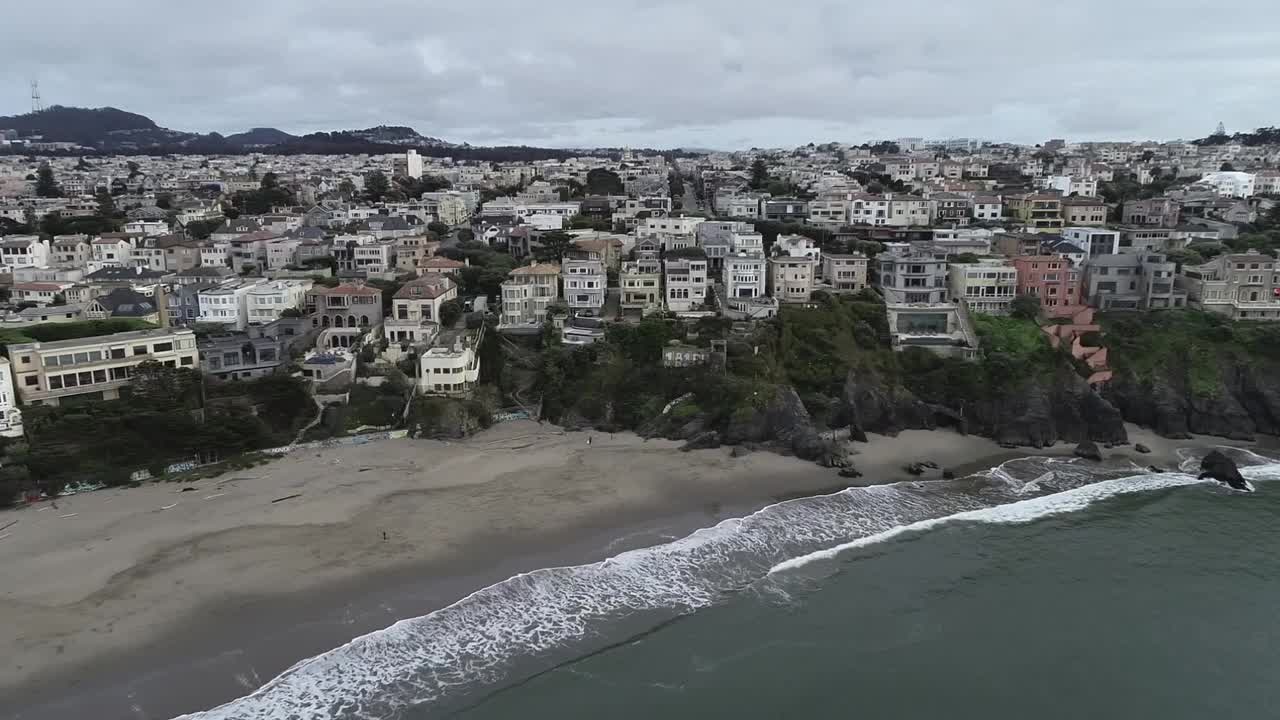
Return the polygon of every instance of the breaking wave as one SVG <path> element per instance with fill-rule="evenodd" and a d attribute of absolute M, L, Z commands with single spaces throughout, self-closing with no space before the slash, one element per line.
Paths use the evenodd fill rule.
<path fill-rule="evenodd" d="M 406 709 L 516 679 L 512 673 L 529 675 L 617 641 L 620 626 L 638 631 L 713 604 L 768 577 L 866 545 L 951 522 L 1019 523 L 1078 510 L 1113 496 L 1201 483 L 1189 473 L 1135 474 L 1135 469 L 1106 470 L 1071 459 L 1023 458 L 957 481 L 917 482 L 845 490 L 831 495 L 786 501 L 659 546 L 626 552 L 594 564 L 536 570 L 484 588 L 434 613 L 402 621 L 297 664 L 247 696 L 206 712 L 182 716 L 186 720 L 262 720 L 284 718 L 387 718 Z M 1252 480 L 1280 479 L 1280 465 L 1255 454 L 1236 453 L 1244 474 Z M 1198 463 L 1198 454 L 1181 455 L 1184 470 Z"/>

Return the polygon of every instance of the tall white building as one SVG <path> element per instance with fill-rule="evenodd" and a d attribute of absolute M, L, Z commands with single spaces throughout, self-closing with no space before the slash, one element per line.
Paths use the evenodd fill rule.
<path fill-rule="evenodd" d="M 607 282 L 607 276 L 602 262 L 598 260 L 565 259 L 562 269 L 565 298 L 571 311 L 576 314 L 585 312 L 598 314 L 604 307 Z"/>
<path fill-rule="evenodd" d="M 199 322 L 224 325 L 228 330 L 244 331 L 249 323 L 249 295 L 264 281 L 250 282 L 238 281 L 228 284 L 202 291 L 198 294 Z"/>
<path fill-rule="evenodd" d="M 0 358 L 0 436 L 12 438 L 21 437 L 24 433 L 22 415 L 17 406 L 17 400 L 14 390 L 12 372 L 10 361 L 6 358 Z"/>
<path fill-rule="evenodd" d="M 666 300 L 668 311 L 677 313 L 693 311 L 704 303 L 709 285 L 708 272 L 708 261 L 704 258 L 668 259 L 664 264 L 664 271 L 666 286 Z"/>

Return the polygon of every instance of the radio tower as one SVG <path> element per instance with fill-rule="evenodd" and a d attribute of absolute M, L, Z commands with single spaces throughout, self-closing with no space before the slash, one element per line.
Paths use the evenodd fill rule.
<path fill-rule="evenodd" d="M 38 80 L 33 80 L 31 83 L 31 90 L 32 112 L 36 113 L 40 112 L 44 109 L 39 91 Z"/>

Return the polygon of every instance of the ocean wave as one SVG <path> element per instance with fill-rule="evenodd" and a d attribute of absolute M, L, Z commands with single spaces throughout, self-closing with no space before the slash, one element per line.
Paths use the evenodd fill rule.
<path fill-rule="evenodd" d="M 206 712 L 182 716 L 182 720 L 260 720 L 286 718 L 385 718 L 405 708 L 435 702 L 450 694 L 509 680 L 512 664 L 523 657 L 544 668 L 611 641 L 606 631 L 628 618 L 651 625 L 710 605 L 767 577 L 853 548 L 953 521 L 1026 522 L 1047 515 L 1075 511 L 1107 497 L 1201 482 L 1186 474 L 1143 475 L 1092 482 L 1106 471 L 1069 461 L 1036 458 L 1014 460 L 983 474 L 951 482 L 911 482 L 846 490 L 830 495 L 789 500 L 659 546 L 635 550 L 589 565 L 543 569 L 516 576 L 478 591 L 434 613 L 402 621 L 297 664 L 247 696 Z M 1280 478 L 1280 466 L 1246 467 L 1245 475 L 1258 479 Z M 1027 485 L 1033 482 L 1050 493 L 1027 499 Z"/>

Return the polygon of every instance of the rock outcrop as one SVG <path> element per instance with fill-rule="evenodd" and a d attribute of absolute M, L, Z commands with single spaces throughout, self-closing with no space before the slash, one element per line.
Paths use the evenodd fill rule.
<path fill-rule="evenodd" d="M 1252 440 L 1259 434 L 1280 434 L 1280 367 L 1266 363 L 1248 364 L 1224 355 L 1216 366 L 1217 376 L 1191 383 L 1186 370 L 1176 367 L 1161 368 L 1160 372 L 1140 378 L 1131 373 L 1120 372 L 1105 390 L 1106 397 L 1120 409 L 1125 419 L 1150 428 L 1166 438 L 1184 439 L 1193 434 L 1204 434 L 1239 440 Z"/>
<path fill-rule="evenodd" d="M 1201 479 L 1210 478 L 1227 485 L 1233 489 L 1244 491 L 1253 491 L 1252 487 L 1242 476 L 1235 462 L 1219 450 L 1214 450 L 1204 457 L 1201 463 Z"/>
<path fill-rule="evenodd" d="M 1096 462 L 1101 462 L 1103 458 L 1101 452 L 1096 444 L 1091 441 L 1086 441 L 1078 444 L 1073 453 L 1076 457 L 1089 460 Z"/>
<path fill-rule="evenodd" d="M 865 440 L 868 432 L 892 435 L 907 429 L 934 429 L 942 425 L 952 426 L 960 432 L 983 435 L 1006 445 L 1044 447 L 1060 442 L 1127 442 L 1124 420 L 1117 408 L 1093 390 L 1084 379 L 1066 369 L 1050 377 L 1040 378 L 1016 386 L 993 388 L 985 399 L 965 406 L 961 404 L 931 405 L 922 401 L 905 388 L 889 382 L 877 373 L 850 372 L 842 393 L 843 406 L 838 418 L 848 423 L 853 440 Z"/>
<path fill-rule="evenodd" d="M 766 408 L 747 413 L 735 413 L 723 435 L 723 441 L 728 444 L 772 442 L 779 448 L 792 453 L 799 458 L 816 462 L 827 467 L 843 467 L 847 462 L 847 452 L 840 443 L 824 438 L 817 430 L 809 413 L 793 388 L 783 386 L 778 388 Z"/>

